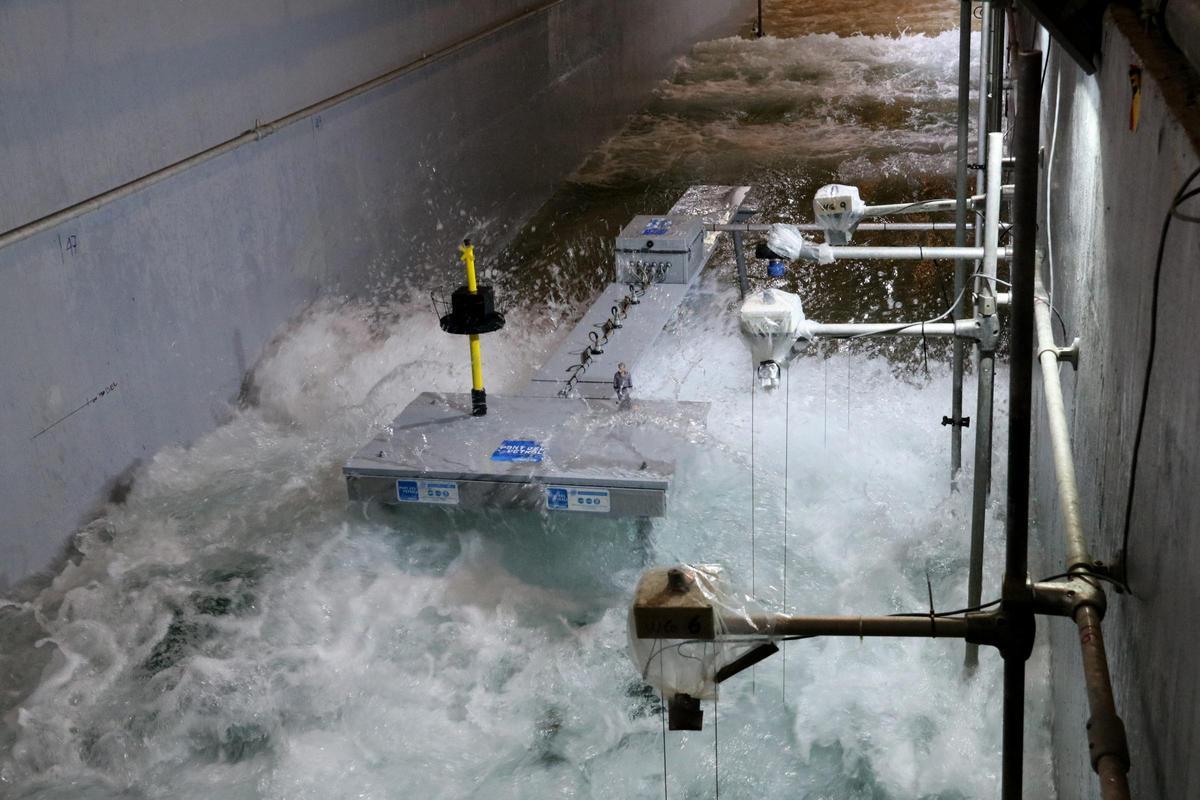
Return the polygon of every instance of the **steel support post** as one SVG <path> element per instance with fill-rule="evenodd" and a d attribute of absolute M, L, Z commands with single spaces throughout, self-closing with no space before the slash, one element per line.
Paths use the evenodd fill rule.
<path fill-rule="evenodd" d="M 955 247 L 966 246 L 967 178 L 970 76 L 972 0 L 960 0 L 959 72 L 958 77 L 956 204 L 955 215 Z M 951 452 L 951 486 L 956 489 L 962 458 L 962 415 L 964 360 L 967 348 L 963 341 L 956 339 L 953 344 L 952 367 Z M 965 306 L 963 295 L 967 272 L 967 261 L 959 258 L 955 264 L 953 296 L 957 299 L 954 311 L 954 320 L 964 319 Z"/>
<path fill-rule="evenodd" d="M 1014 125 L 1015 185 L 1013 213 L 1014 235 L 1014 257 L 1011 262 L 1009 419 L 1005 568 L 1002 587 L 1002 609 L 1011 630 L 1018 631 L 1013 645 L 1003 650 L 1004 677 L 1001 799 L 1020 800 L 1022 794 L 1025 670 L 1033 640 L 1033 599 L 1028 576 L 1029 492 L 1034 320 L 1034 277 L 1036 250 L 1041 51 L 1020 52 L 1017 61 L 1019 111 Z"/>
<path fill-rule="evenodd" d="M 976 427 L 967 605 L 971 608 L 980 604 L 982 592 L 983 556 L 992 456 L 992 434 L 996 336 L 980 338 L 978 349 Z M 992 277 L 996 274 L 1000 197 L 999 191 L 1002 163 L 1002 133 L 990 133 L 987 151 L 987 197 L 984 226 L 984 257 L 979 271 L 985 276 Z M 976 282 L 977 304 L 976 313 L 981 323 L 998 332 L 998 317 L 994 291 L 989 281 L 980 277 Z M 965 666 L 971 670 L 978 664 L 978 648 L 969 642 L 965 655 Z"/>

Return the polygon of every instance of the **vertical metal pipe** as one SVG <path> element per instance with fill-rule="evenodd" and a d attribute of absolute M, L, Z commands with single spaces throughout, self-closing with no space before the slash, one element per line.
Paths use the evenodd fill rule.
<path fill-rule="evenodd" d="M 992 42 L 991 32 L 991 2 L 986 0 L 981 5 L 981 21 L 979 67 L 977 95 L 977 161 L 981 165 L 986 163 L 987 135 L 990 131 L 988 124 L 988 87 L 990 75 L 991 46 Z M 983 193 L 985 186 L 985 176 L 982 169 L 977 172 L 976 181 L 976 194 Z M 976 225 L 976 246 L 982 243 L 982 230 Z"/>
<path fill-rule="evenodd" d="M 960 0 L 959 66 L 956 194 L 955 246 L 962 247 L 966 244 L 967 181 L 970 75 L 972 1 Z M 962 458 L 962 426 L 964 361 L 966 350 L 964 342 L 956 338 L 953 344 L 952 379 L 951 446 L 951 484 L 956 489 Z M 966 279 L 967 261 L 960 259 L 955 262 L 954 286 L 955 308 L 954 319 L 965 318 L 964 288 Z"/>
<path fill-rule="evenodd" d="M 1002 742 L 1003 756 L 1001 778 L 1001 800 L 1021 800 L 1023 777 L 1023 745 L 1025 670 L 1025 659 L 1017 656 L 1006 657 L 1004 661 L 1003 686 L 1003 706 L 1002 715 L 1003 733 Z"/>
<path fill-rule="evenodd" d="M 763 0 L 758 0 L 757 7 L 757 25 L 756 36 L 760 38 L 765 35 L 763 25 L 764 25 L 763 18 Z"/>
<path fill-rule="evenodd" d="M 982 590 L 982 566 L 985 535 L 988 488 L 987 474 L 991 466 L 992 434 L 991 428 L 994 376 L 994 351 L 981 348 L 978 355 L 977 374 L 978 391 L 977 396 L 971 536 L 969 564 L 967 608 L 980 605 Z M 978 665 L 978 645 L 969 642 L 966 646 L 965 666 L 971 670 Z"/>
<path fill-rule="evenodd" d="M 1016 169 L 1013 203 L 1014 251 L 1011 261 L 1009 428 L 1006 561 L 1004 594 L 1014 596 L 1025 592 L 1028 576 L 1028 515 L 1034 319 L 1034 275 L 1036 250 L 1041 51 L 1033 50 L 1018 55 L 1020 112 L 1017 116 L 1014 134 Z"/>
<path fill-rule="evenodd" d="M 983 555 L 992 455 L 992 422 L 994 379 L 994 344 L 988 340 L 981 340 L 978 355 L 978 380 L 971 536 L 969 563 L 967 607 L 980 605 L 982 592 Z M 991 133 L 988 137 L 985 214 L 984 257 L 981 270 L 985 275 L 995 275 L 996 269 L 1002 159 L 1002 133 Z M 976 291 L 982 299 L 977 310 L 981 317 L 994 317 L 996 313 L 993 290 L 989 282 L 979 278 Z M 964 666 L 972 670 L 978 664 L 978 645 L 967 643 Z"/>
<path fill-rule="evenodd" d="M 1002 590 L 1002 609 L 1009 618 L 1010 631 L 1025 628 L 1004 651 L 1003 741 L 1001 797 L 1005 800 L 1020 800 L 1022 794 L 1025 666 L 1029 653 L 1024 643 L 1026 635 L 1031 645 L 1033 620 L 1028 580 L 1028 537 L 1034 310 L 1034 284 L 1038 183 L 1038 147 L 1040 120 L 1040 80 L 1041 52 L 1034 50 L 1018 55 L 1018 95 L 1020 110 L 1016 117 L 1014 133 L 1015 174 L 1013 203 L 1014 253 L 1011 262 L 1009 417 L 1005 568 Z M 989 141 L 989 162 L 997 142 Z"/>
<path fill-rule="evenodd" d="M 1100 779 L 1101 797 L 1105 800 L 1130 800 L 1130 791 L 1127 778 L 1129 758 L 1124 724 L 1117 713 L 1113 696 L 1099 614 L 1096 609 L 1088 605 L 1082 605 L 1076 613 L 1075 620 L 1078 630 L 1090 716 L 1087 727 L 1092 764 Z"/>
<path fill-rule="evenodd" d="M 988 85 L 988 106 L 987 129 L 989 133 L 1001 130 L 1003 116 L 1004 74 L 1006 59 L 1005 43 L 1006 39 L 1006 2 L 991 2 L 990 12 L 991 16 L 990 30 L 991 38 L 990 75 Z"/>

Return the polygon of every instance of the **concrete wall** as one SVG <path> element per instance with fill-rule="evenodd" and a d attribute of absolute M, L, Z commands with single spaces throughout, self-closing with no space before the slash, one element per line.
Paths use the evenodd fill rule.
<path fill-rule="evenodd" d="M 1065 318 L 1069 335 L 1083 339 L 1079 372 L 1062 368 L 1086 522 L 1094 557 L 1111 562 L 1119 557 L 1135 430 L 1149 343 L 1152 281 L 1163 220 L 1175 191 L 1199 163 L 1197 109 L 1186 105 L 1188 75 L 1180 59 L 1143 37 L 1133 13 L 1117 6 L 1106 21 L 1102 68 L 1089 78 L 1055 48 L 1046 81 L 1043 139 L 1050 187 L 1048 248 L 1043 224 L 1043 259 L 1049 249 L 1054 278 L 1053 302 Z M 1156 356 L 1138 472 L 1128 566 L 1133 596 L 1111 594 L 1105 632 L 1119 710 L 1126 721 L 1133 759 L 1131 781 L 1135 797 L 1181 800 L 1200 797 L 1200 588 L 1200 387 L 1200 345 L 1195 328 L 1200 304 L 1200 225 L 1173 221 L 1164 252 Z M 1099 788 L 1088 757 L 1085 724 L 1088 714 L 1074 624 L 1050 619 L 1055 710 L 1053 728 L 1059 798 L 1098 798 Z M 1037 521 L 1048 564 L 1063 564 L 1062 535 L 1043 406 L 1035 389 L 1035 484 Z M 1130 130 L 1130 64 L 1145 68 L 1140 123 Z M 1190 214 L 1200 214 L 1200 203 L 1191 202 Z"/>
<path fill-rule="evenodd" d="M 113 478 L 169 442 L 188 442 L 227 416 L 247 367 L 280 324 L 321 294 L 363 292 L 380 283 L 419 282 L 432 253 L 443 258 L 466 232 L 494 249 L 584 155 L 615 129 L 693 41 L 733 32 L 752 11 L 747 0 L 632 2 L 566 0 L 443 61 L 117 203 L 0 250 L 0 510 L 0 586 L 46 565 Z M 542 3 L 511 0 L 214 0 L 204 3 L 155 3 L 144 0 L 11 0 L 0 5 L 0 231 L 8 230 L 156 169 L 503 21 Z M 83 410 L 41 435 L 37 433 L 82 404 Z"/>

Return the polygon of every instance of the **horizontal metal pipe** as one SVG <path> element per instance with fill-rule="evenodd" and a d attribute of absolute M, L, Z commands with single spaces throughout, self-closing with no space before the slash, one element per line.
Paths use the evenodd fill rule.
<path fill-rule="evenodd" d="M 984 257 L 985 248 L 977 247 L 927 247 L 921 246 L 873 247 L 836 246 L 831 248 L 835 260 L 860 259 L 915 260 L 980 259 Z M 1011 258 L 1011 248 L 1005 247 L 996 249 L 996 257 L 1003 259 Z"/>
<path fill-rule="evenodd" d="M 778 636 L 846 636 L 964 638 L 967 634 L 967 623 L 965 619 L 953 617 L 899 616 L 858 617 L 854 616 L 796 616 L 769 614 L 746 617 L 734 616 L 724 617 L 723 622 L 727 633 L 738 635 L 765 633 Z"/>
<path fill-rule="evenodd" d="M 857 226 L 856 231 L 876 232 L 899 231 L 952 231 L 956 229 L 955 223 L 949 222 L 881 222 L 877 223 L 863 223 Z M 711 231 L 762 232 L 768 232 L 774 225 L 770 223 L 705 223 L 705 229 Z M 807 232 L 819 232 L 825 229 L 814 223 L 803 223 L 794 225 L 797 229 Z M 968 223 L 965 227 L 969 230 L 974 227 Z"/>
<path fill-rule="evenodd" d="M 940 199 L 883 205 L 866 206 L 864 214 L 869 217 L 913 213 L 930 213 L 956 210 L 957 198 Z M 968 204 L 973 207 L 986 202 L 986 194 L 979 194 L 968 198 Z M 1011 194 L 1013 190 L 1013 184 L 1006 184 L 1000 186 L 1001 194 Z"/>
<path fill-rule="evenodd" d="M 924 323 L 918 322 L 912 323 L 899 322 L 895 323 L 810 323 L 807 328 L 812 338 L 850 338 L 858 336 L 882 335 L 941 337 L 956 335 L 957 327 L 954 322 Z"/>
<path fill-rule="evenodd" d="M 155 171 L 38 219 L 0 234 L 0 249 L 11 245 L 141 191 L 245 145 L 258 141 L 296 123 L 312 117 L 354 98 L 381 87 L 403 76 L 453 55 L 470 46 L 507 28 L 562 4 L 567 0 L 551 0 L 520 13 L 432 53 L 427 54 L 369 80 L 272 121 L 262 124 L 256 124 L 254 128 L 221 143 Z"/>

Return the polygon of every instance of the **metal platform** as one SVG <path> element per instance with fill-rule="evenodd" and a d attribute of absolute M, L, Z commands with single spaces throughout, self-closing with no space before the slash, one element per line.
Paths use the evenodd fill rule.
<path fill-rule="evenodd" d="M 676 312 L 690 285 L 665 283 L 648 286 L 638 305 L 631 307 L 620 329 L 613 332 L 599 355 L 591 355 L 587 369 L 573 386 L 573 395 L 591 399 L 609 399 L 613 398 L 612 377 L 619 363 L 625 363 L 636 371 L 636 366 L 650 349 L 658 335 Z M 531 379 L 527 391 L 531 396 L 553 397 L 566 385 L 569 368 L 580 363 L 580 353 L 589 347 L 589 332 L 596 329 L 590 320 L 602 322 L 610 316 L 611 310 L 625 295 L 627 290 L 624 284 L 609 284 L 584 315 L 580 323 Z"/>
<path fill-rule="evenodd" d="M 630 409 L 618 409 L 615 402 L 577 399 L 489 396 L 487 417 L 472 417 L 470 395 L 423 393 L 406 408 L 389 429 L 379 434 L 348 461 L 344 469 L 351 499 L 376 500 L 391 505 L 423 504 L 471 508 L 493 507 L 599 514 L 615 517 L 655 517 L 665 515 L 667 494 L 678 450 L 704 426 L 708 403 L 638 400 Z"/>
<path fill-rule="evenodd" d="M 687 282 L 653 282 L 632 289 L 627 282 L 614 282 L 605 289 L 518 396 L 487 396 L 487 416 L 473 417 L 470 395 L 423 393 L 391 425 L 360 450 L 343 468 L 350 498 L 398 506 L 427 505 L 469 509 L 494 508 L 646 518 L 663 516 L 678 454 L 704 425 L 709 404 L 646 399 L 638 392 L 637 367 L 684 300 L 701 268 L 660 272 L 662 281 L 678 275 Z M 658 264 L 673 251 L 663 243 L 676 230 L 700 230 L 694 219 L 721 224 L 733 219 L 749 187 L 691 186 L 665 217 L 653 218 L 666 233 L 645 233 L 644 253 L 633 249 L 642 236 L 631 239 L 624 256 Z M 613 398 L 612 375 L 623 361 L 635 376 L 633 407 L 619 410 Z M 701 269 L 713 253 L 718 233 L 709 231 L 676 254 L 694 260 L 696 243 L 702 241 Z M 580 354 L 594 345 L 590 335 L 618 316 L 621 324 L 585 357 Z M 634 293 L 638 303 L 621 302 Z"/>

